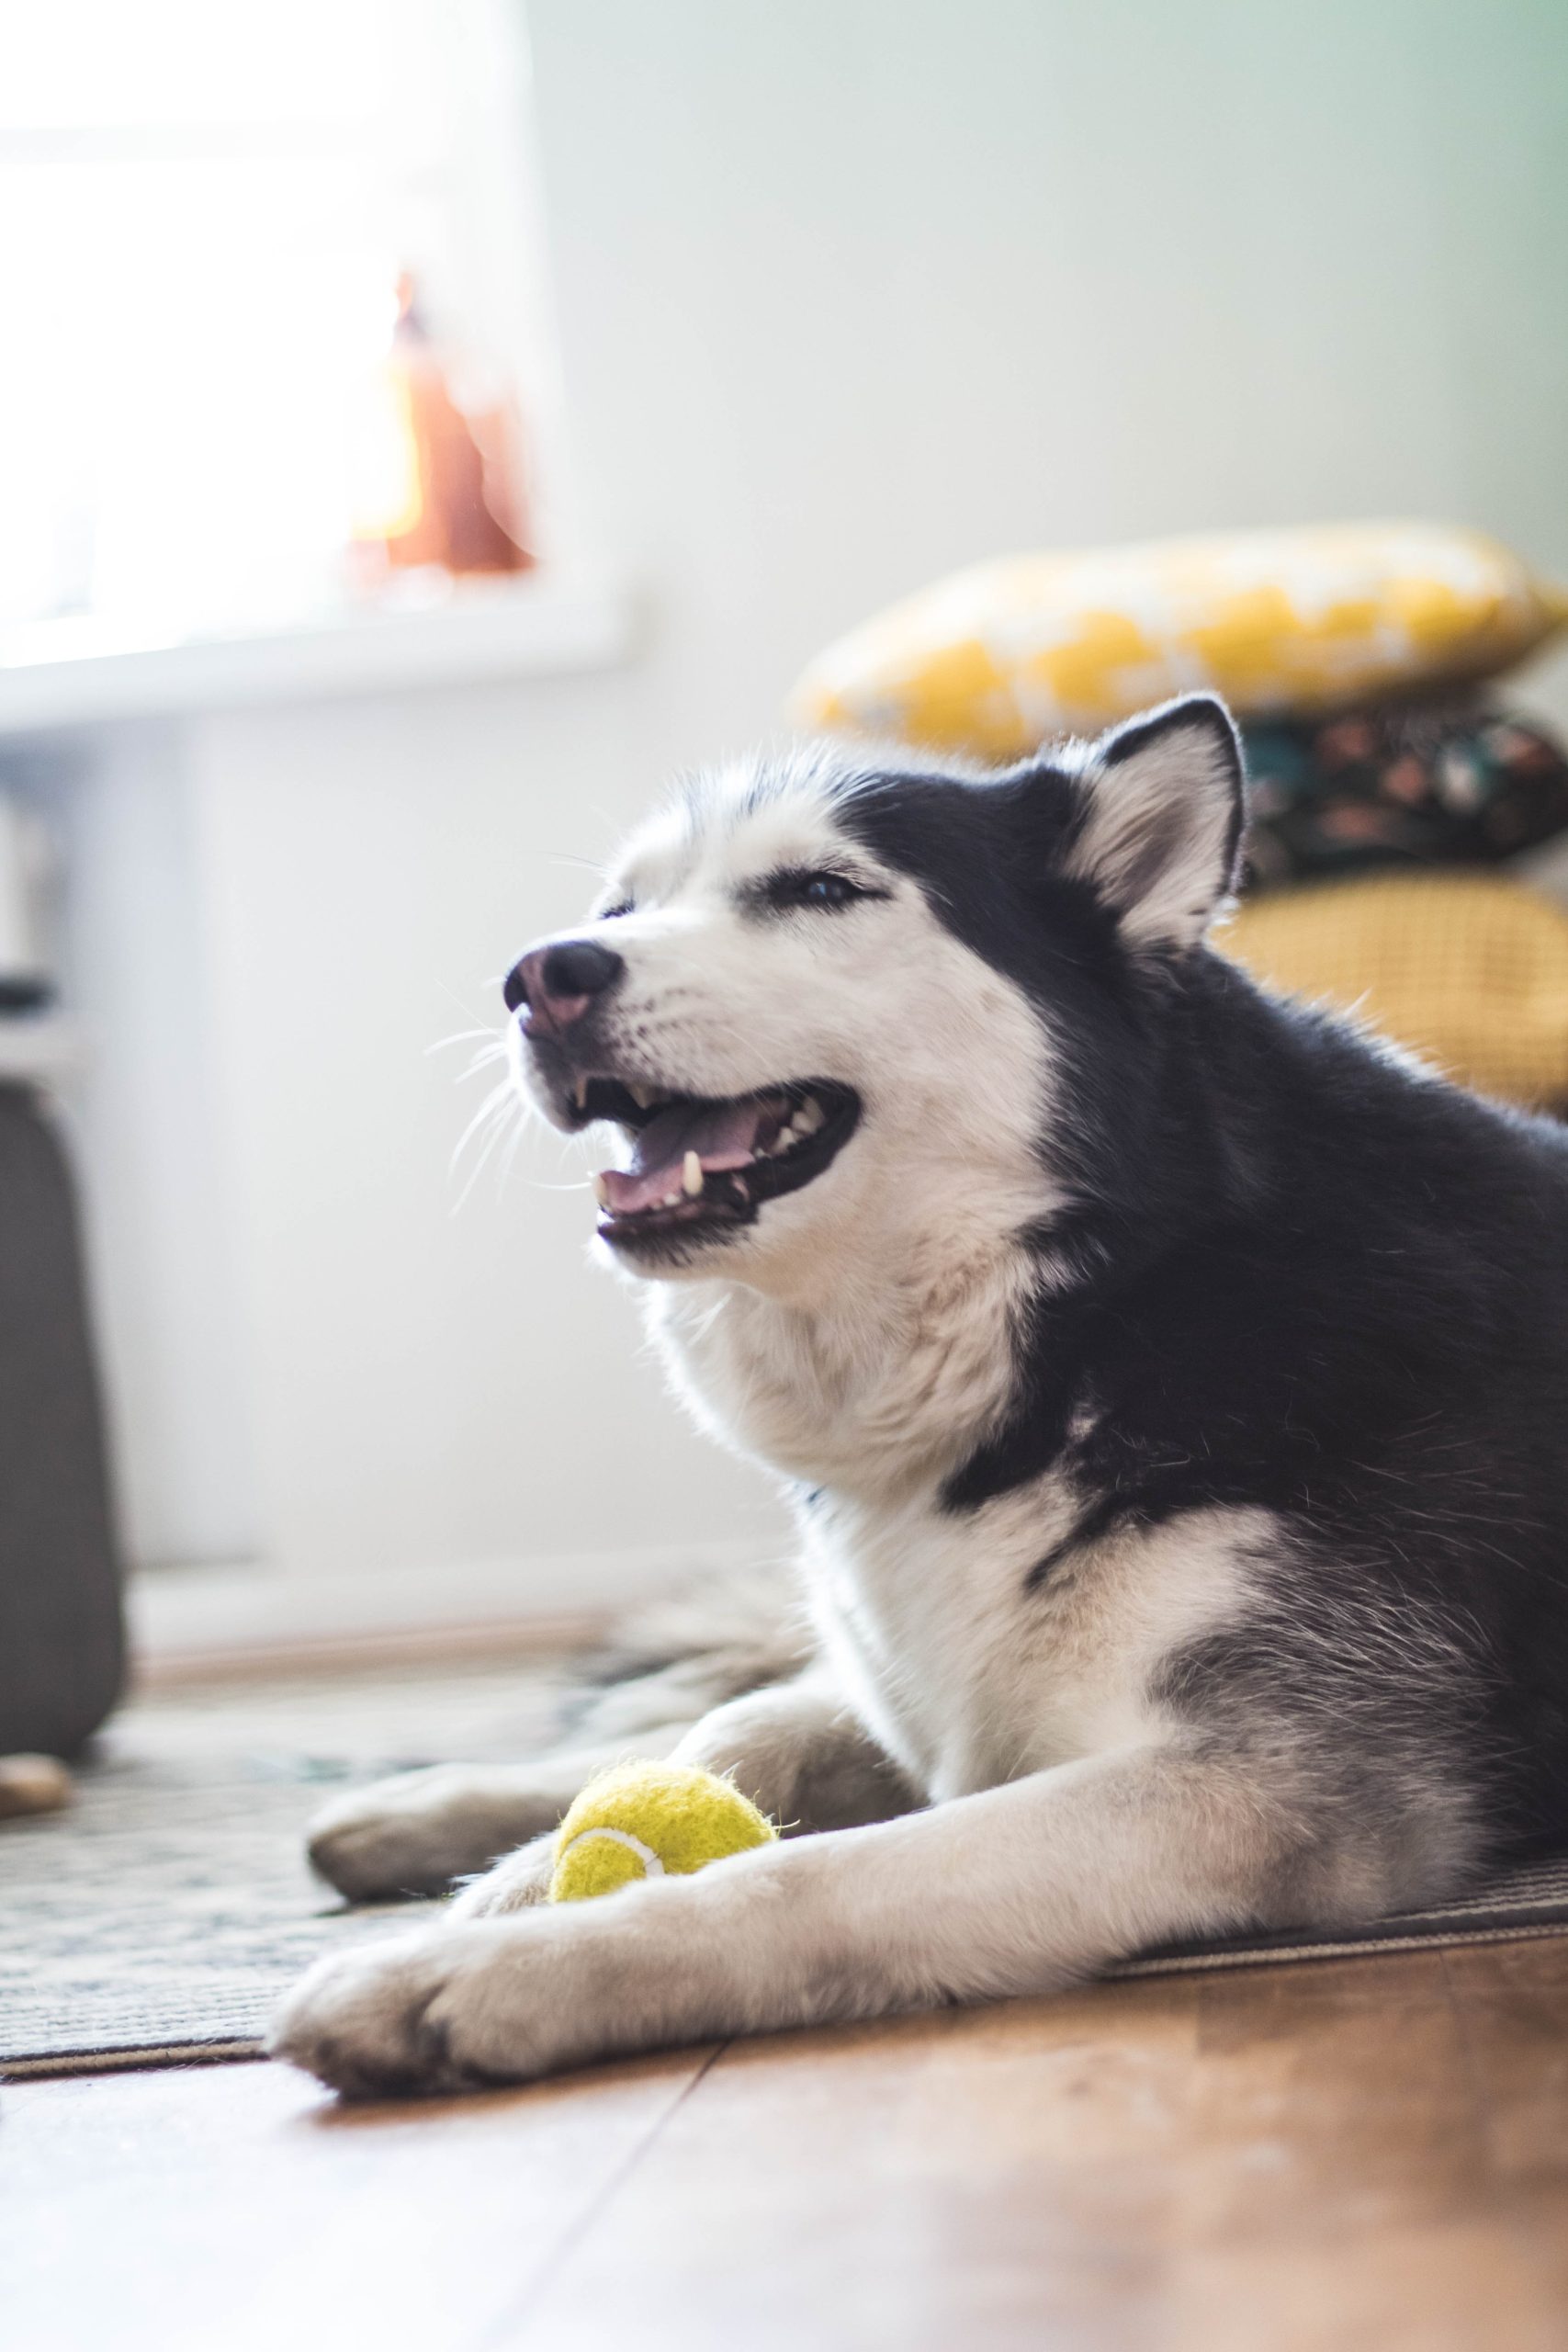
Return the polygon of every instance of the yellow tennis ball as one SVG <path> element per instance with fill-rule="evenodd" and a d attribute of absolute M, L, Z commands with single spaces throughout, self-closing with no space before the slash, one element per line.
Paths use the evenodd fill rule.
<path fill-rule="evenodd" d="M 627 1763 L 601 1774 L 584 1789 L 567 1814 L 557 1835 L 555 1867 L 548 1893 L 550 1901 L 568 1901 L 605 1894 L 637 1879 L 694 1872 L 711 1861 L 768 1843 L 778 1836 L 773 1825 L 728 1781 L 700 1768 L 649 1761 Z"/>

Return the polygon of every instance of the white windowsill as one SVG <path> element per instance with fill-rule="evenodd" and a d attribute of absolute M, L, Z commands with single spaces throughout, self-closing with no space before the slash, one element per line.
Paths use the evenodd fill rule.
<path fill-rule="evenodd" d="M 264 703 L 587 671 L 625 659 L 634 639 L 633 598 L 626 583 L 600 571 L 554 569 L 499 587 L 466 588 L 443 604 L 415 610 L 354 611 L 284 631 L 112 649 L 92 644 L 82 628 L 63 622 L 35 637 L 28 659 L 0 662 L 0 738 L 81 728 L 130 718 L 191 713 Z"/>

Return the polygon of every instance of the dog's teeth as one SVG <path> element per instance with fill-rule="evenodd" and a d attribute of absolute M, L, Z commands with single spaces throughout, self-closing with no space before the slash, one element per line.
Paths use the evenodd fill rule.
<path fill-rule="evenodd" d="M 825 1122 L 825 1114 L 820 1105 L 815 1098 L 809 1098 L 795 1114 L 793 1124 L 801 1136 L 807 1136 L 820 1130 Z"/>
<path fill-rule="evenodd" d="M 639 1108 L 646 1111 L 651 1107 L 655 1098 L 653 1090 L 642 1084 L 628 1082 L 627 1091 Z"/>
<path fill-rule="evenodd" d="M 694 1148 L 685 1153 L 682 1164 L 682 1189 L 687 1197 L 695 1198 L 702 1193 L 704 1187 L 704 1174 L 699 1153 Z"/>
<path fill-rule="evenodd" d="M 590 1080 L 585 1076 L 577 1080 L 572 1090 L 575 1105 L 581 1111 L 586 1111 Z"/>
<path fill-rule="evenodd" d="M 611 1204 L 611 1189 L 607 1179 L 603 1173 L 595 1175 L 593 1182 L 593 1187 L 596 1198 L 601 1207 L 608 1208 Z"/>

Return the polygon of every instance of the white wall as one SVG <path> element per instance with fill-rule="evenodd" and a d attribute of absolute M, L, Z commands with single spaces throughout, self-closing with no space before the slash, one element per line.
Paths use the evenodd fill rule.
<path fill-rule="evenodd" d="M 465 1109 L 430 1041 L 492 1015 L 490 979 L 534 930 L 570 919 L 588 881 L 554 854 L 596 854 L 665 769 L 766 730 L 805 656 L 877 603 L 981 553 L 1219 525 L 1408 511 L 1485 524 L 1568 572 L 1568 306 L 1559 299 L 1568 233 L 1568 18 L 1546 0 L 1337 0 L 1300 7 L 1232 0 L 538 0 L 531 10 L 543 180 L 581 497 L 598 536 L 649 583 L 654 633 L 635 664 L 603 676 L 226 717 L 158 737 L 155 756 L 128 729 L 82 789 L 82 890 L 133 975 L 124 994 L 100 950 L 80 965 L 107 1063 L 84 1116 L 137 1548 L 159 1558 L 251 1550 L 296 1576 L 550 1559 L 756 1535 L 772 1524 L 760 1483 L 680 1428 L 638 1359 L 626 1300 L 581 1264 L 586 1203 L 558 1191 L 559 1150 L 531 1145 L 502 1198 L 482 1181 L 457 1216 L 446 1161 Z"/>
<path fill-rule="evenodd" d="M 215 1111 L 214 1079 L 220 1045 L 206 979 L 204 889 L 192 813 L 197 786 L 185 729 L 147 724 L 107 745 L 77 746 L 63 780 L 65 866 L 70 877 L 69 980 L 87 1019 L 91 1055 L 80 1100 L 67 1099 L 91 1216 L 100 1324 L 116 1430 L 120 1503 L 139 1557 L 224 1560 L 253 1555 L 260 1519 L 234 1208 Z"/>
<path fill-rule="evenodd" d="M 666 596 L 665 708 L 677 743 L 749 733 L 821 639 L 948 566 L 1016 546 L 1081 543 L 1190 528 L 1411 511 L 1487 524 L 1560 568 L 1568 562 L 1568 304 L 1562 300 L 1568 205 L 1568 11 L 1542 0 L 535 0 L 538 117 L 570 402 L 603 530 L 636 551 Z"/>
<path fill-rule="evenodd" d="M 197 752 L 216 1023 L 226 1042 L 217 1084 L 242 1227 L 268 1543 L 288 1564 L 311 1570 L 637 1549 L 677 1540 L 718 1541 L 737 1532 L 748 1487 L 663 1408 L 620 1286 L 583 1264 L 594 1217 L 582 1158 L 545 1135 L 530 1135 L 504 1187 L 486 1170 L 461 1203 L 450 1159 L 463 1125 L 494 1078 L 457 1085 L 468 1048 L 430 1053 L 433 1042 L 498 1020 L 498 980 L 526 939 L 572 918 L 593 884 L 570 858 L 601 855 L 654 781 L 638 739 L 635 675 L 230 719 L 201 729 Z"/>

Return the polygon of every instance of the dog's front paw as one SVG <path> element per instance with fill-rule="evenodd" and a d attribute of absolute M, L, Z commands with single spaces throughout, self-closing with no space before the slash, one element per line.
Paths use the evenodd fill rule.
<path fill-rule="evenodd" d="M 439 1766 L 400 1775 L 338 1797 L 315 1815 L 307 1831 L 309 1858 L 319 1873 L 351 1900 L 443 1894 L 459 1877 L 480 1871 L 528 1836 L 554 1826 L 562 1809 L 557 1795 L 548 1790 L 533 1792 L 525 1775 L 502 1768 Z"/>
<path fill-rule="evenodd" d="M 444 1955 L 428 1934 L 320 1961 L 287 1998 L 276 2015 L 266 2043 L 269 2054 L 289 2060 L 349 2097 L 427 2092 L 439 2088 L 448 2062 L 439 2030 L 430 2023 L 430 2010 L 450 1978 Z"/>
<path fill-rule="evenodd" d="M 426 2096 L 502 2081 L 526 2081 L 551 2064 L 548 2038 L 529 2030 L 529 1951 L 498 1950 L 493 1928 L 428 1931 L 322 1960 L 304 1977 L 277 2011 L 267 2041 L 268 2053 L 293 2062 L 346 2097 Z M 488 2064 L 480 2049 L 488 2049 L 498 2063 Z"/>

